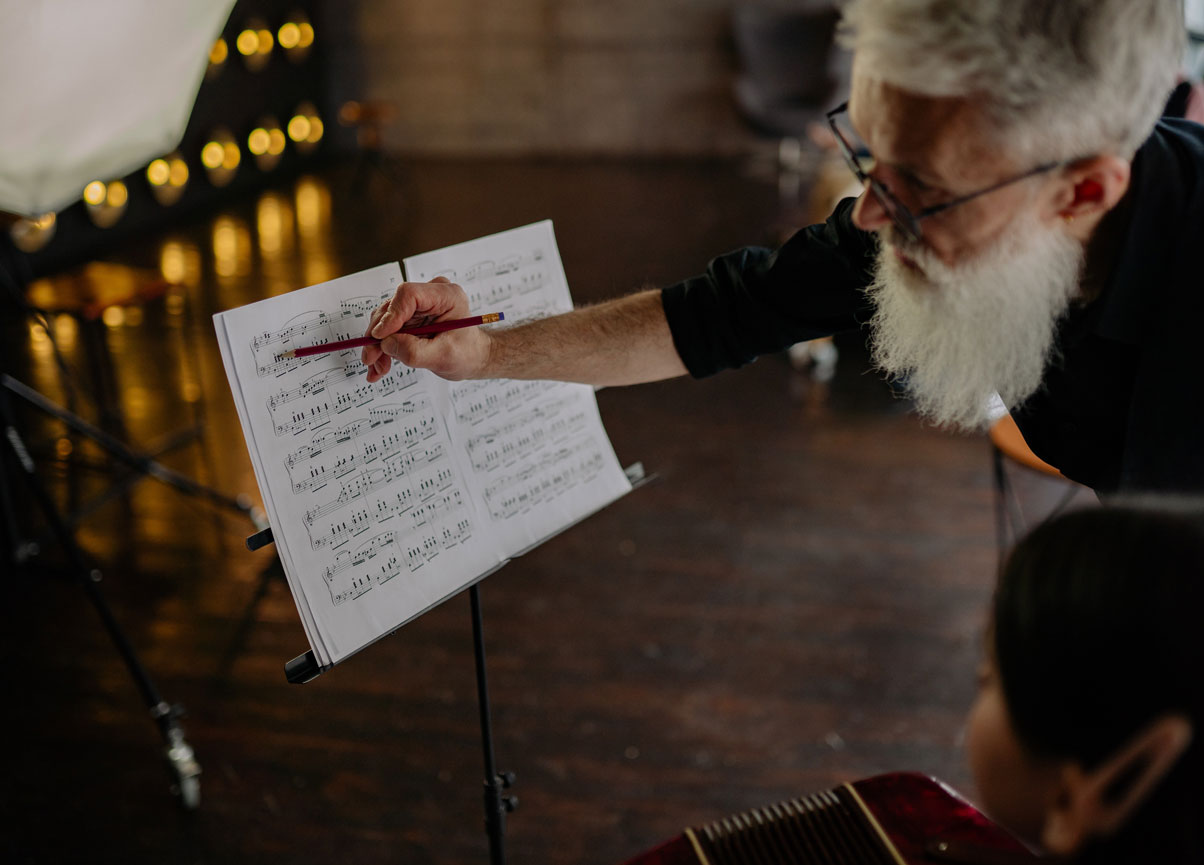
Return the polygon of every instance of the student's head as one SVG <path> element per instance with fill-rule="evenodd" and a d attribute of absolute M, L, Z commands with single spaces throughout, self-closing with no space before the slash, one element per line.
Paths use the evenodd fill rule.
<path fill-rule="evenodd" d="M 1187 862 L 1204 857 L 1204 728 L 1204 520 L 1147 508 L 1107 507 L 1068 514 L 1040 526 L 1017 545 L 1002 570 L 996 594 L 979 690 L 968 724 L 968 751 L 981 802 L 987 812 L 1031 842 L 1080 862 Z"/>
<path fill-rule="evenodd" d="M 1129 187 L 1132 156 L 1151 131 L 1170 92 L 1184 51 L 1183 10 L 1180 0 L 851 0 L 844 14 L 844 38 L 855 54 L 848 112 L 839 120 L 874 184 L 858 199 L 853 221 L 882 240 L 873 295 L 880 309 L 874 321 L 876 359 L 885 371 L 905 379 L 916 397 L 918 409 L 938 422 L 967 427 L 982 425 L 987 398 L 996 390 L 1010 408 L 1019 405 L 1038 387 L 1057 321 L 1078 291 L 1084 247 L 1104 214 L 1116 207 Z M 967 201 L 913 221 L 908 217 L 965 197 Z"/>

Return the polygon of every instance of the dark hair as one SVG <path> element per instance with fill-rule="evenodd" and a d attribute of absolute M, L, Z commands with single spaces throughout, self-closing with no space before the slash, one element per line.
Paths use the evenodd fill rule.
<path fill-rule="evenodd" d="M 1158 716 L 1173 712 L 1187 714 L 1195 731 L 1192 745 L 1127 825 L 1110 838 L 1094 841 L 1081 862 L 1204 862 L 1204 796 L 1201 791 L 1204 738 L 1204 521 L 1204 505 L 1196 515 L 1129 506 L 1107 507 L 1072 512 L 1039 526 L 1016 546 L 1002 570 L 995 597 L 994 630 L 996 662 L 1013 725 L 1020 741 L 1037 756 L 1071 758 L 1089 768 L 1102 761 Z"/>

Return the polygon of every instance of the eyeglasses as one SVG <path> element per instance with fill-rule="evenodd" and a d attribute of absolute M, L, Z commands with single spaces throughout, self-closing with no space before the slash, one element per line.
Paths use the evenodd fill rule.
<path fill-rule="evenodd" d="M 869 156 L 867 148 L 856 149 L 849 142 L 837 123 L 837 117 L 847 112 L 848 105 L 847 101 L 826 114 L 829 125 L 838 143 L 840 151 L 850 169 L 862 184 L 868 186 L 894 225 L 908 240 L 918 243 L 922 238 L 920 220 L 945 211 L 978 197 L 1025 179 L 1069 164 L 1075 160 L 1069 160 L 1045 163 L 1023 173 L 1006 179 L 980 190 L 957 197 L 950 201 L 925 208 L 914 214 L 894 195 L 884 183 L 874 177 L 863 167 L 862 159 Z"/>

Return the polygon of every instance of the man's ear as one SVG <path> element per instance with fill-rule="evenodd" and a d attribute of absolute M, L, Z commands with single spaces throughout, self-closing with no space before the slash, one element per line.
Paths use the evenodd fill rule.
<path fill-rule="evenodd" d="M 1074 162 L 1066 168 L 1053 203 L 1057 216 L 1068 222 L 1080 217 L 1101 216 L 1118 204 L 1128 189 L 1131 176 L 1131 162 L 1114 155 L 1099 155 Z"/>
<path fill-rule="evenodd" d="M 1076 764 L 1068 764 L 1062 771 L 1057 790 L 1048 806 L 1041 839 L 1043 846 L 1054 855 L 1068 856 L 1080 848 L 1087 839 L 1110 834 L 1120 828 L 1132 815 L 1169 771 L 1192 741 L 1192 724 L 1183 715 L 1165 715 L 1157 718 L 1097 767 L 1089 771 Z"/>

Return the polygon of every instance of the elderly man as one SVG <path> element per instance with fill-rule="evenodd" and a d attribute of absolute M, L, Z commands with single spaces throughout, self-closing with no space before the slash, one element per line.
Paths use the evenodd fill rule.
<path fill-rule="evenodd" d="M 850 101 L 828 115 L 835 136 L 866 191 L 839 204 L 827 222 L 802 230 L 776 251 L 748 248 L 715 258 L 701 276 L 508 330 L 462 329 L 431 339 L 391 334 L 411 319 L 468 315 L 465 293 L 449 283 L 406 284 L 374 316 L 370 333 L 385 340 L 362 355 L 373 381 L 395 360 L 451 378 L 552 378 L 608 385 L 636 383 L 689 373 L 701 377 L 813 337 L 867 328 L 876 365 L 905 385 L 922 415 L 946 426 L 979 430 L 1005 405 L 1035 452 L 1067 476 L 1099 490 L 1204 488 L 1204 403 L 1196 376 L 1198 332 L 1204 319 L 1204 268 L 1197 253 L 1204 242 L 1204 126 L 1159 118 L 1184 49 L 1182 4 L 1176 0 L 851 0 L 844 13 L 844 37 L 855 54 Z"/>

